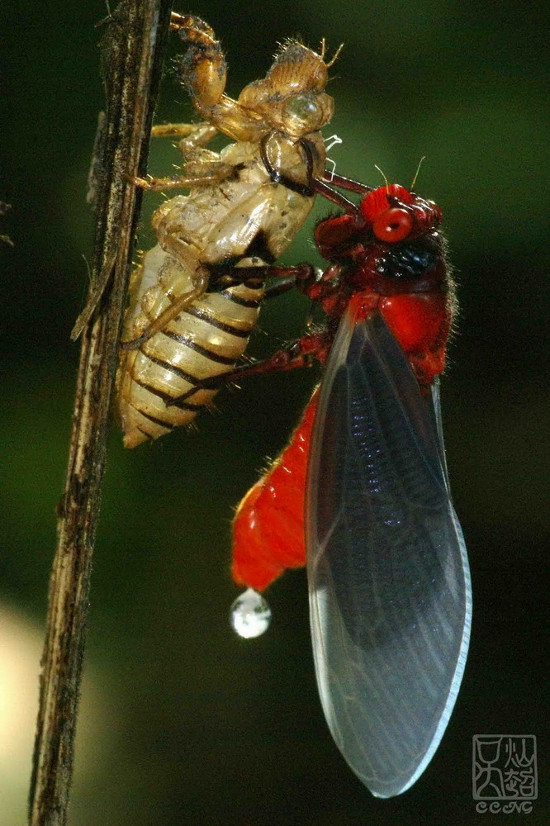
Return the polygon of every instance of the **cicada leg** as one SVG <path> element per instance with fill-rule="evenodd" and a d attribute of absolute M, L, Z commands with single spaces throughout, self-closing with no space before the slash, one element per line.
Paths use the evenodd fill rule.
<path fill-rule="evenodd" d="M 148 175 L 146 178 L 134 177 L 128 178 L 134 185 L 148 191 L 161 191 L 169 189 L 184 188 L 192 188 L 200 186 L 205 186 L 217 184 L 230 176 L 234 171 L 234 167 L 225 163 L 213 161 L 205 162 L 204 161 L 199 163 L 203 169 L 200 174 L 194 176 L 178 175 L 171 177 L 156 178 Z"/>
<path fill-rule="evenodd" d="M 334 186 L 363 195 L 374 190 L 376 188 L 345 177 L 331 172 L 328 176 L 323 179 L 324 183 Z"/>
<path fill-rule="evenodd" d="M 319 333 L 314 333 L 303 336 L 287 347 L 278 350 L 266 359 L 249 364 L 242 365 L 229 372 L 203 380 L 199 385 L 195 385 L 188 393 L 167 402 L 167 406 L 175 405 L 184 401 L 199 389 L 216 389 L 225 384 L 251 376 L 311 367 L 315 360 L 324 362 L 327 352 L 333 338 L 325 331 Z"/>
<path fill-rule="evenodd" d="M 216 282 L 215 275 L 210 281 L 210 289 L 213 285 L 222 286 L 240 283 L 256 278 L 264 280 L 271 277 L 282 280 L 266 289 L 265 299 L 275 297 L 291 289 L 295 286 L 307 296 L 317 301 L 328 298 L 338 292 L 338 279 L 341 267 L 333 265 L 320 275 L 318 270 L 308 264 L 293 266 L 235 267 L 230 274 L 226 274 Z M 324 363 L 333 338 L 329 330 L 304 335 L 288 346 L 277 351 L 265 360 L 238 366 L 233 370 L 222 375 L 209 378 L 200 383 L 201 389 L 212 389 L 244 377 L 266 373 L 284 371 L 312 366 L 315 360 Z M 196 385 L 192 391 L 167 403 L 174 404 L 184 401 L 198 389 Z"/>
<path fill-rule="evenodd" d="M 206 122 L 204 123 L 174 123 L 158 124 L 153 126 L 151 132 L 151 137 L 157 138 L 180 138 L 180 143 L 185 140 L 189 145 L 189 151 L 200 146 L 206 146 L 209 141 L 215 136 L 218 131 L 215 127 Z"/>
<path fill-rule="evenodd" d="M 255 140 L 266 131 L 266 126 L 261 116 L 224 94 L 227 74 L 227 66 L 222 48 L 211 27 L 196 16 L 172 13 L 171 28 L 177 32 L 182 40 L 188 47 L 187 52 L 179 61 L 178 67 L 182 83 L 189 94 L 196 109 L 206 121 L 234 140 L 239 141 Z"/>
<path fill-rule="evenodd" d="M 209 273 L 205 268 L 200 267 L 195 270 L 193 278 L 193 289 L 174 299 L 172 304 L 168 307 L 142 332 L 140 336 L 134 339 L 121 342 L 120 347 L 123 351 L 138 349 L 145 342 L 158 332 L 162 330 L 187 307 L 202 297 L 206 291 L 209 283 Z"/>
<path fill-rule="evenodd" d="M 215 153 L 204 149 L 207 145 L 218 133 L 218 129 L 214 126 L 206 122 L 196 124 L 184 123 L 170 123 L 153 126 L 151 133 L 151 137 L 169 138 L 181 138 L 178 142 L 177 146 L 184 158 L 192 158 L 197 155 L 200 159 L 204 156 L 214 159 L 219 156 Z"/>
<path fill-rule="evenodd" d="M 328 200 L 344 209 L 346 213 L 354 215 L 357 213 L 357 205 L 337 191 L 325 181 L 315 178 L 313 178 L 311 182 L 311 186 L 314 192 L 323 196 Z"/>
<path fill-rule="evenodd" d="M 215 37 L 214 32 L 211 27 L 199 18 L 192 15 L 181 15 L 173 13 L 171 19 L 171 29 L 176 30 L 182 40 L 190 47 L 181 62 L 182 78 L 186 87 L 199 111 L 203 108 L 207 109 L 219 103 L 225 90 L 227 67 L 224 55 L 219 42 Z"/>
<path fill-rule="evenodd" d="M 366 185 L 349 178 L 325 171 L 325 176 L 323 179 L 313 178 L 311 184 L 313 191 L 344 209 L 346 213 L 355 216 L 358 214 L 358 206 L 353 202 L 337 191 L 334 187 L 339 187 L 347 191 L 363 195 L 373 191 L 374 187 Z"/>
<path fill-rule="evenodd" d="M 211 289 L 236 285 L 256 279 L 264 281 L 270 278 L 281 279 L 266 289 L 264 300 L 280 295 L 295 287 L 309 298 L 318 302 L 337 294 L 341 291 L 339 280 L 344 267 L 338 264 L 332 264 L 323 271 L 307 263 L 293 266 L 284 265 L 280 266 L 268 265 L 257 267 L 233 267 L 231 271 L 224 270 L 223 274 L 218 277 L 215 272 L 210 275 L 209 285 Z"/>
<path fill-rule="evenodd" d="M 148 191 L 162 191 L 167 189 L 188 188 L 218 184 L 234 173 L 234 167 L 219 160 L 219 155 L 204 148 L 218 132 L 217 127 L 205 122 L 200 124 L 180 123 L 170 123 L 153 126 L 151 133 L 151 138 L 181 138 L 176 145 L 185 160 L 184 168 L 185 174 L 159 178 L 148 175 L 146 178 L 131 176 L 127 177 L 134 185 Z"/>
<path fill-rule="evenodd" d="M 267 134 L 260 140 L 260 154 L 263 163 L 273 183 L 282 184 L 288 189 L 306 197 L 313 196 L 315 191 L 313 184 L 319 182 L 312 177 L 315 163 L 312 146 L 306 138 L 299 138 L 298 144 L 304 154 L 304 163 L 307 183 L 301 183 L 294 181 L 286 175 L 279 169 L 272 165 L 269 156 L 268 148 L 271 134 Z"/>
<path fill-rule="evenodd" d="M 279 282 L 266 289 L 265 298 L 270 298 L 284 293 L 298 284 L 307 283 L 312 283 L 317 280 L 315 268 L 308 264 L 302 264 L 294 266 L 285 265 L 281 266 L 268 265 L 260 266 L 235 266 L 228 271 L 227 267 L 223 268 L 222 274 L 218 275 L 215 271 L 211 272 L 209 285 L 211 290 L 224 288 L 254 281 L 264 282 L 269 278 L 281 279 Z"/>
<path fill-rule="evenodd" d="M 266 290 L 266 298 L 274 297 L 288 291 L 295 286 L 297 279 L 305 280 L 314 271 L 310 265 L 301 265 L 296 267 L 274 267 L 270 266 L 234 268 L 234 276 L 225 274 L 222 279 L 215 279 L 205 268 L 199 267 L 193 277 L 194 289 L 180 296 L 165 310 L 136 338 L 121 342 L 120 346 L 123 351 L 136 349 L 158 332 L 166 327 L 168 323 L 180 314 L 184 309 L 203 296 L 207 289 L 212 286 L 225 287 L 242 283 L 255 279 L 262 282 L 268 277 L 277 277 L 282 279 L 278 284 L 274 285 Z"/>
<path fill-rule="evenodd" d="M 186 160 L 184 167 L 184 174 L 158 178 L 149 175 L 145 178 L 130 176 L 129 180 L 135 185 L 145 190 L 152 191 L 160 191 L 168 189 L 198 187 L 218 184 L 234 173 L 234 167 L 219 160 L 219 155 L 203 148 L 214 137 L 218 130 L 208 123 L 194 124 L 163 124 L 152 128 L 152 137 L 182 137 L 178 144 L 178 148 Z"/>

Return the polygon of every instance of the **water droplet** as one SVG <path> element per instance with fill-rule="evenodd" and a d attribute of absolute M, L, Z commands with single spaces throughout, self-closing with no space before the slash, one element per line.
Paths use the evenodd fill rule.
<path fill-rule="evenodd" d="M 251 588 L 249 588 L 234 601 L 231 607 L 230 620 L 233 628 L 239 636 L 247 639 L 257 637 L 263 634 L 269 626 L 271 619 L 271 610 L 267 602 L 260 593 Z"/>

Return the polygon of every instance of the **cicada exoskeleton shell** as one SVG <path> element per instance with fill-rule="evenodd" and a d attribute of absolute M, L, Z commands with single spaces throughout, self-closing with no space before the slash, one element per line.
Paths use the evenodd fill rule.
<path fill-rule="evenodd" d="M 136 180 L 143 188 L 158 189 L 182 186 L 190 191 L 164 202 L 156 211 L 152 220 L 159 246 L 148 252 L 134 274 L 122 335 L 123 346 L 118 376 L 118 410 L 128 448 L 161 435 L 181 424 L 189 424 L 201 408 L 211 404 L 217 389 L 192 388 L 206 379 L 231 372 L 244 352 L 264 294 L 262 279 L 239 279 L 239 266 L 262 268 L 273 263 L 292 240 L 312 209 L 314 194 L 309 182 L 324 173 L 326 154 L 320 130 L 332 116 L 333 100 L 324 90 L 329 75 L 323 57 L 294 40 L 283 44 L 267 77 L 248 85 L 236 101 L 223 94 L 225 67 L 219 84 L 222 54 L 210 28 L 197 18 L 175 15 L 174 25 L 190 48 L 179 66 L 183 81 L 206 124 L 198 127 L 196 144 L 187 124 L 161 128 L 162 135 L 182 135 L 181 147 L 185 155 L 182 177 Z M 218 153 L 203 148 L 217 130 L 234 140 Z"/>

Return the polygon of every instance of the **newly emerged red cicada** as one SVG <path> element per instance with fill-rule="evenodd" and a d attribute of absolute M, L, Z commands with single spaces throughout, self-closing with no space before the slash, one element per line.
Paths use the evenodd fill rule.
<path fill-rule="evenodd" d="M 146 254 L 132 276 L 129 307 L 124 322 L 118 379 L 118 409 L 127 448 L 162 435 L 179 425 L 190 423 L 201 408 L 210 404 L 217 390 L 203 386 L 206 379 L 232 371 L 244 351 L 265 293 L 265 266 L 272 264 L 294 237 L 312 208 L 314 194 L 309 181 L 324 172 L 327 157 L 320 129 L 330 121 L 334 101 L 325 91 L 330 63 L 324 61 L 324 44 L 319 55 L 296 40 L 285 41 L 266 77 L 245 87 L 236 101 L 225 95 L 226 67 L 223 52 L 210 27 L 197 17 L 173 15 L 171 24 L 189 48 L 178 66 L 181 79 L 204 122 L 195 126 L 184 124 L 155 127 L 153 135 L 182 137 L 179 145 L 184 158 L 183 175 L 164 179 L 136 179 L 136 184 L 147 189 L 189 188 L 189 193 L 168 200 L 155 211 L 152 221 L 159 243 Z M 218 154 L 204 147 L 218 131 L 233 140 Z"/>
<path fill-rule="evenodd" d="M 240 375 L 304 366 L 317 358 L 325 372 L 286 450 L 241 502 L 234 521 L 233 578 L 249 589 L 235 602 L 231 621 L 242 636 L 255 636 L 267 628 L 269 608 L 259 593 L 287 568 L 307 565 L 313 647 L 319 693 L 329 728 L 346 761 L 376 797 L 390 797 L 408 789 L 426 768 L 445 731 L 463 675 L 471 622 L 471 585 L 463 535 L 451 501 L 444 454 L 437 378 L 444 368 L 446 345 L 455 306 L 453 283 L 446 265 L 446 246 L 440 230 L 441 213 L 437 205 L 394 183 L 374 189 L 335 175 L 332 183 L 363 195 L 357 206 L 321 181 L 312 184 L 346 211 L 319 222 L 314 236 L 319 250 L 331 263 L 319 278 L 312 267 L 297 284 L 302 291 L 321 305 L 327 317 L 324 330 L 309 333 L 267 361 L 241 370 Z"/>

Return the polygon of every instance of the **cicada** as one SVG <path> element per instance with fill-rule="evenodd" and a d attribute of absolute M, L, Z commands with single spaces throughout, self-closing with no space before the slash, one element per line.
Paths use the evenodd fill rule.
<path fill-rule="evenodd" d="M 320 55 L 293 39 L 284 43 L 266 77 L 247 85 L 236 100 L 225 95 L 226 65 L 223 52 L 211 28 L 197 17 L 172 15 L 172 25 L 189 48 L 177 66 L 182 82 L 204 122 L 194 127 L 187 124 L 158 126 L 152 134 L 182 137 L 179 145 L 184 157 L 183 174 L 170 178 L 135 179 L 136 184 L 146 189 L 188 188 L 189 192 L 166 201 L 155 211 L 152 221 L 159 243 L 147 252 L 131 278 L 129 307 L 124 322 L 118 379 L 118 409 L 127 448 L 161 436 L 177 426 L 190 423 L 200 409 L 211 404 L 217 389 L 206 389 L 204 380 L 230 372 L 243 354 L 265 293 L 265 271 L 291 242 L 311 210 L 314 197 L 309 181 L 325 171 L 326 152 L 320 129 L 331 120 L 334 101 L 325 91 L 331 61 L 324 61 L 324 43 Z M 205 145 L 220 131 L 233 141 L 218 153 L 208 150 Z"/>
<path fill-rule="evenodd" d="M 441 424 L 438 376 L 444 370 L 447 341 L 457 303 L 448 267 L 439 206 L 399 185 L 391 184 L 374 189 L 341 177 L 333 177 L 338 186 L 362 194 L 358 206 L 320 180 L 316 187 L 345 211 L 318 223 L 315 233 L 316 246 L 330 263 L 319 278 L 312 267 L 297 286 L 323 308 L 327 323 L 322 331 L 309 333 L 262 364 L 247 368 L 250 373 L 304 366 L 316 358 L 323 366 L 323 377 L 286 449 L 240 504 L 233 525 L 233 577 L 236 583 L 261 592 L 286 568 L 307 565 L 312 640 L 320 699 L 334 740 L 352 769 L 376 797 L 390 797 L 409 789 L 429 763 L 449 721 L 463 674 L 471 625 L 471 590 L 466 548 L 450 495 Z M 249 590 L 234 604 L 234 624 L 247 626 L 260 619 L 265 606 L 259 594 Z"/>

